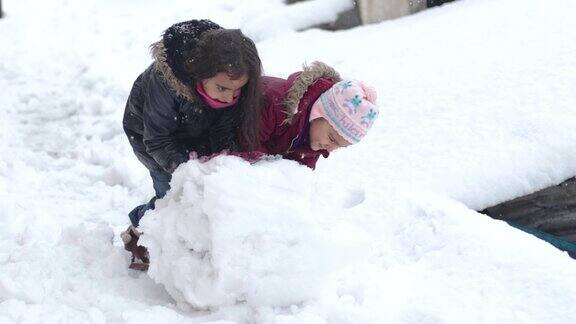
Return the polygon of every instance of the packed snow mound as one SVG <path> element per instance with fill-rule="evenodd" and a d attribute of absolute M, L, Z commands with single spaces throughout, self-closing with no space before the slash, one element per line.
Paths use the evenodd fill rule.
<path fill-rule="evenodd" d="M 487 311 L 493 321 L 515 321 L 524 317 L 515 313 L 520 308 L 526 312 L 525 317 L 545 322 L 550 318 L 565 318 L 572 315 L 564 310 L 554 310 L 554 303 L 568 304 L 576 302 L 576 264 L 564 253 L 530 235 L 481 215 L 455 200 L 429 191 L 388 186 L 359 188 L 340 186 L 291 161 L 263 161 L 252 165 L 238 158 L 222 156 L 205 163 L 193 161 L 179 167 L 174 174 L 171 191 L 142 220 L 142 243 L 148 246 L 151 256 L 150 278 L 163 285 L 178 304 L 202 308 L 221 306 L 246 305 L 262 313 L 262 322 L 294 322 L 314 323 L 320 313 L 322 318 L 339 319 L 353 314 L 361 323 L 397 322 L 419 322 L 434 319 L 460 323 L 471 316 L 479 319 Z M 470 309 L 470 301 L 461 299 L 461 291 L 471 298 L 482 300 L 482 308 Z M 287 311 L 266 313 L 264 309 L 279 307 Z M 541 306 L 553 311 L 540 313 Z M 439 314 L 437 309 L 452 309 Z"/>
<path fill-rule="evenodd" d="M 147 212 L 141 226 L 144 233 L 142 243 L 149 248 L 152 263 L 148 272 L 151 278 L 164 285 L 176 301 L 189 303 L 196 307 L 232 305 L 239 302 L 262 306 L 286 306 L 319 297 L 333 273 L 346 267 L 350 261 L 361 259 L 365 253 L 358 253 L 358 249 L 365 245 L 366 233 L 357 227 L 343 224 L 337 208 L 322 204 L 314 198 L 320 195 L 312 171 L 291 161 L 263 162 L 252 165 L 236 157 L 218 157 L 207 163 L 190 162 L 182 166 L 175 172 L 168 195 L 157 203 L 156 211 Z"/>

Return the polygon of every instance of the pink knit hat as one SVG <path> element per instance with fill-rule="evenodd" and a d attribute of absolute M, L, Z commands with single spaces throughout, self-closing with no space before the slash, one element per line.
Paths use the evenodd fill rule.
<path fill-rule="evenodd" d="M 352 144 L 359 142 L 366 134 L 379 114 L 379 110 L 376 104 L 377 95 L 375 89 L 366 85 L 362 81 L 348 80 L 343 80 L 333 85 L 328 91 L 324 92 L 312 106 L 310 116 L 310 121 L 321 117 L 326 119 L 342 137 Z"/>

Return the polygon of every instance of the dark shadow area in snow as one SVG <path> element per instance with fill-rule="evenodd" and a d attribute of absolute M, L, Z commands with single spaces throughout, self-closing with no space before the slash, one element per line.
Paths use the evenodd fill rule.
<path fill-rule="evenodd" d="M 547 241 L 557 247 L 570 253 L 575 256 L 576 246 L 576 178 L 571 178 L 561 183 L 541 190 L 488 208 L 480 212 L 493 218 L 505 221 L 516 227 Z"/>

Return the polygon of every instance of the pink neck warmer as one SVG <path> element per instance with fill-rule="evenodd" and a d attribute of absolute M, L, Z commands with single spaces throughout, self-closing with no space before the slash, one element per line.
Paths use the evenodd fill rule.
<path fill-rule="evenodd" d="M 234 97 L 233 101 L 229 103 L 220 101 L 212 98 L 207 94 L 201 82 L 196 83 L 196 90 L 201 97 L 204 103 L 208 105 L 210 107 L 214 109 L 219 109 L 229 107 L 237 103 L 239 99 L 239 96 L 235 97 Z"/>

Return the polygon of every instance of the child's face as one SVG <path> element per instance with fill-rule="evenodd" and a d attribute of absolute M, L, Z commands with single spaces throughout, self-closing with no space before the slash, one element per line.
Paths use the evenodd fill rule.
<path fill-rule="evenodd" d="M 249 78 L 246 74 L 241 77 L 236 79 L 232 79 L 227 73 L 221 72 L 210 78 L 201 81 L 205 91 L 207 95 L 214 99 L 222 102 L 229 103 L 233 102 L 235 98 L 239 96 L 241 92 L 241 88 L 247 83 Z"/>
<path fill-rule="evenodd" d="M 324 150 L 330 152 L 342 147 L 352 145 L 342 137 L 329 123 L 326 119 L 322 118 L 316 118 L 311 122 L 310 129 L 310 145 L 313 151 Z"/>

